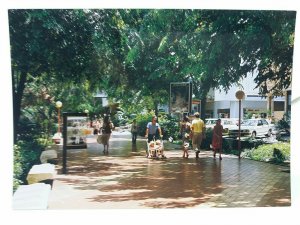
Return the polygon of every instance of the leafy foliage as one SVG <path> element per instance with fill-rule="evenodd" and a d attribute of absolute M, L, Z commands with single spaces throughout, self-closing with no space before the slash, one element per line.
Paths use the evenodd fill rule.
<path fill-rule="evenodd" d="M 43 146 L 33 139 L 33 141 L 31 142 L 19 141 L 16 146 L 15 144 L 14 151 L 14 187 L 15 189 L 18 185 L 23 183 L 26 184 L 26 178 L 29 171 L 33 165 L 40 164 L 40 159 L 39 159 L 42 149 L 43 151 L 44 146 Z"/>
<path fill-rule="evenodd" d="M 180 132 L 179 122 L 177 118 L 172 118 L 172 117 L 168 115 L 164 115 L 160 117 L 159 118 L 159 123 L 161 127 L 163 135 L 163 138 L 168 140 L 169 137 L 171 137 L 174 139 L 176 139 L 178 136 Z"/>
<path fill-rule="evenodd" d="M 263 94 L 271 90 L 275 93 L 290 85 L 291 77 L 295 19 L 295 12 L 291 11 L 203 10 L 122 9 L 64 10 L 9 10 L 12 59 L 14 74 L 14 83 L 16 98 L 16 115 L 21 104 L 23 89 L 26 82 L 46 74 L 42 81 L 50 80 L 46 84 L 51 84 L 69 83 L 70 88 L 79 84 L 85 84 L 88 79 L 89 91 L 104 90 L 112 97 L 130 107 L 133 98 L 139 102 L 144 98 L 148 98 L 147 105 L 157 111 L 158 104 L 164 104 L 168 102 L 169 82 L 192 80 L 195 95 L 204 99 L 210 88 L 221 88 L 228 90 L 230 86 L 239 82 L 242 78 L 258 70 L 258 76 L 254 77 Z"/>
<path fill-rule="evenodd" d="M 267 144 L 259 146 L 259 147 L 244 151 L 241 156 L 244 157 L 248 157 L 255 160 L 262 161 L 270 161 L 280 163 L 280 162 L 284 162 L 286 160 L 290 160 L 290 145 L 291 144 L 282 142 L 282 143 Z"/>
<path fill-rule="evenodd" d="M 271 91 L 276 92 L 288 87 L 290 83 L 292 63 L 293 39 L 295 24 L 295 12 L 283 11 L 255 11 L 213 10 L 211 11 L 204 11 L 200 18 L 202 22 L 203 30 L 208 33 L 210 39 L 203 55 L 203 67 L 205 71 L 202 82 L 212 87 L 223 87 L 226 91 L 233 84 L 239 82 L 240 78 L 247 76 L 247 73 L 252 73 L 257 70 L 258 74 L 255 80 L 260 88 L 262 95 Z"/>
<path fill-rule="evenodd" d="M 19 146 L 15 145 L 14 148 L 14 160 L 13 167 L 14 165 L 13 172 L 13 190 L 15 190 L 17 189 L 19 185 L 23 183 L 21 179 L 22 178 L 23 170 L 21 160 L 21 154 L 20 152 L 21 150 Z"/>
<path fill-rule="evenodd" d="M 283 130 L 289 133 L 290 133 L 290 116 L 286 115 L 282 118 L 282 119 L 277 122 L 276 127 L 279 130 Z"/>
<path fill-rule="evenodd" d="M 18 10 L 14 9 L 9 11 L 9 25 L 10 31 L 11 51 L 13 78 L 14 108 L 15 130 L 18 130 L 18 124 L 21 112 L 24 91 L 31 82 L 36 81 L 45 86 L 52 86 L 53 91 L 60 91 L 62 86 L 69 85 L 69 89 L 72 89 L 72 85 L 81 84 L 85 84 L 88 79 L 90 82 L 90 91 L 95 91 L 96 85 L 101 79 L 101 73 L 105 67 L 99 57 L 98 50 L 95 44 L 95 33 L 102 32 L 101 38 L 105 27 L 107 34 L 111 26 L 104 27 L 111 22 L 110 15 L 101 10 L 96 12 L 87 10 L 67 10 L 63 9 L 55 10 L 32 10 L 28 9 L 24 10 Z M 112 28 L 110 31 L 116 33 Z M 55 94 L 54 97 L 60 97 Z"/>
<path fill-rule="evenodd" d="M 91 118 L 107 112 L 94 99 L 93 94 L 99 91 L 105 91 L 109 96 L 110 102 L 119 102 L 127 114 L 136 113 L 139 127 L 139 135 L 145 135 L 146 124 L 151 120 L 152 113 L 140 114 L 144 110 L 154 110 L 157 115 L 159 104 L 167 104 L 169 97 L 169 82 L 193 81 L 193 92 L 197 98 L 201 98 L 204 106 L 207 93 L 210 88 L 228 89 L 246 76 L 252 75 L 262 94 L 269 93 L 280 94 L 281 90 L 289 86 L 291 82 L 295 21 L 296 11 L 201 10 L 127 9 L 11 9 L 9 12 L 9 20 L 14 107 L 14 124 L 15 144 L 19 139 L 16 156 L 16 167 L 22 166 L 24 175 L 32 163 L 36 163 L 41 149 L 39 138 L 46 138 L 55 131 L 57 112 L 54 103 L 58 100 L 63 102 L 63 111 L 76 111 L 81 112 L 87 109 Z M 161 117 L 160 121 L 166 137 L 176 134 L 179 130 L 174 120 Z M 206 145 L 210 144 L 209 134 L 207 136 Z M 16 168 L 16 175 L 18 180 L 20 171 Z M 285 157 L 276 153 L 277 158 Z M 262 158 L 267 157 L 261 152 Z"/>
<path fill-rule="evenodd" d="M 210 149 L 210 146 L 212 143 L 213 130 L 211 129 L 207 129 L 205 133 L 205 139 L 202 140 L 201 148 L 206 149 Z"/>

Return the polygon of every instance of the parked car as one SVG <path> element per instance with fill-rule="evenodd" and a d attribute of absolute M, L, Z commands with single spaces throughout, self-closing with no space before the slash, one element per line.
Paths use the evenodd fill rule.
<path fill-rule="evenodd" d="M 205 123 L 206 129 L 214 129 L 212 128 L 216 125 L 216 121 L 219 119 L 215 118 L 207 118 L 206 120 L 205 118 Z"/>
<path fill-rule="evenodd" d="M 248 120 L 244 120 L 241 124 L 241 137 L 246 136 L 250 136 L 253 138 L 257 137 L 258 136 L 271 136 L 275 128 L 274 124 L 269 123 L 266 119 L 246 119 Z M 239 128 L 237 125 L 235 128 L 230 128 L 229 131 L 229 136 L 233 137 L 237 137 L 238 136 Z"/>
<path fill-rule="evenodd" d="M 222 125 L 224 130 L 223 133 L 224 135 L 228 134 L 229 129 L 233 129 L 237 127 L 238 123 L 238 119 L 234 118 L 221 118 L 221 125 Z M 206 129 L 213 129 L 214 125 L 215 126 L 218 119 L 219 118 L 209 118 L 205 120 Z"/>

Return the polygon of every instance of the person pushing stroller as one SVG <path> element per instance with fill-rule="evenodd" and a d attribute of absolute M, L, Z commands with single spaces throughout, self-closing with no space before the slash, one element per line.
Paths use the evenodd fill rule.
<path fill-rule="evenodd" d="M 155 142 L 159 140 L 163 137 L 160 125 L 157 122 L 157 118 L 158 117 L 154 116 L 152 117 L 152 121 L 147 124 L 146 132 L 145 136 L 147 139 L 147 145 L 150 146 L 150 142 Z M 147 157 L 149 156 L 149 152 L 147 150 Z"/>
<path fill-rule="evenodd" d="M 148 144 L 151 141 L 155 140 L 153 139 L 157 140 L 163 137 L 160 125 L 159 124 L 158 122 L 157 124 L 157 117 L 155 116 L 153 116 L 151 122 L 148 122 L 146 130 L 146 134 L 145 137 L 148 138 Z"/>

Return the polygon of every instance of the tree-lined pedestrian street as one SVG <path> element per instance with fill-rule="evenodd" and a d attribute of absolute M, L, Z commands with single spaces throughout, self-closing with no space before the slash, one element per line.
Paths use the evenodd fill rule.
<path fill-rule="evenodd" d="M 294 10 L 228 10 L 206 9 L 125 9 L 121 8 L 103 9 L 12 9 L 8 9 L 13 105 L 13 139 L 14 145 L 13 200 L 18 209 L 54 209 L 161 208 L 195 208 L 270 207 L 291 205 L 290 150 L 290 137 L 293 60 L 296 14 Z M 35 199 L 41 200 L 42 204 L 30 205 Z M 33 188 L 40 188 L 35 197 Z M 34 185 L 43 181 L 45 185 Z M 212 148 L 217 155 L 213 158 Z M 49 183 L 53 184 L 50 192 Z M 54 165 L 43 165 L 50 162 Z"/>
<path fill-rule="evenodd" d="M 127 132 L 121 133 L 114 132 L 112 137 L 109 155 L 103 155 L 102 146 L 96 143 L 95 136 L 88 139 L 88 148 L 83 150 L 68 150 L 68 171 L 67 175 L 61 174 L 60 162 L 57 166 L 58 172 L 55 178 L 49 200 L 49 209 L 127 209 L 150 208 L 196 208 L 215 207 L 219 208 L 236 207 L 264 207 L 291 206 L 290 179 L 289 167 L 243 159 L 239 160 L 236 156 L 228 155 L 224 156 L 222 161 L 213 158 L 212 151 L 201 151 L 199 159 L 195 159 L 195 154 L 190 151 L 190 157 L 186 159 L 182 158 L 182 152 L 176 145 L 169 143 L 165 144 L 167 160 L 146 159 L 145 155 L 146 143 L 145 139 L 138 139 L 136 146 L 132 146 L 130 136 Z"/>

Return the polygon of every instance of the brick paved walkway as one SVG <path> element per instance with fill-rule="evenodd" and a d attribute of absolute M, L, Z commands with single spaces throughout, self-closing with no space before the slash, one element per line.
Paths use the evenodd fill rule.
<path fill-rule="evenodd" d="M 101 209 L 112 208 L 116 209 L 161 208 L 235 207 L 276 206 L 291 206 L 291 201 L 289 168 L 245 159 L 240 160 L 233 156 L 224 156 L 222 161 L 214 160 L 210 151 L 202 151 L 199 159 L 195 159 L 195 154 L 190 154 L 190 159 L 183 159 L 180 150 L 166 144 L 167 160 L 152 160 L 144 157 L 146 144 L 144 140 L 140 140 L 136 147 L 132 147 L 130 140 L 124 136 L 114 136 L 111 140 L 111 154 L 103 155 L 101 146 L 96 143 L 94 139 L 89 139 L 88 150 L 68 150 L 68 175 L 62 175 L 59 167 L 50 197 L 49 204 L 49 209 Z"/>

